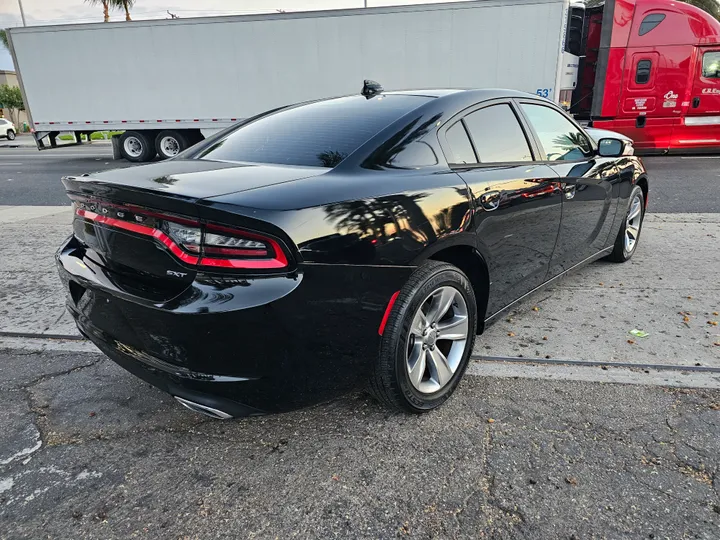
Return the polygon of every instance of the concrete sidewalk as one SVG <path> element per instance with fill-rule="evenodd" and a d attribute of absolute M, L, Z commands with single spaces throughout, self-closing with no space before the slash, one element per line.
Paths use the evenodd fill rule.
<path fill-rule="evenodd" d="M 720 308 L 720 214 L 648 214 L 638 251 L 628 264 L 598 262 L 572 274 L 553 287 L 538 293 L 519 305 L 478 339 L 475 353 L 482 356 L 565 359 L 604 362 L 720 366 L 720 328 L 707 323 L 720 320 Z M 71 208 L 66 207 L 0 207 L 0 242 L 6 247 L 0 263 L 0 280 L 5 285 L 0 292 L 0 331 L 44 334 L 79 335 L 64 307 L 65 298 L 54 267 L 53 253 L 70 232 Z M 635 338 L 627 333 L 633 329 L 645 330 L 650 334 L 648 338 Z M 0 346 L 11 346 L 18 342 L 0 337 Z"/>

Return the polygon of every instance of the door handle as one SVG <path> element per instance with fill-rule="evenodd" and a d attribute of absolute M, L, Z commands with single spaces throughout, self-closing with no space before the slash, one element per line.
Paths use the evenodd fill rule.
<path fill-rule="evenodd" d="M 574 198 L 576 193 L 576 185 L 574 184 L 563 183 L 562 185 L 562 189 L 564 196 L 565 199 L 570 200 Z"/>
<path fill-rule="evenodd" d="M 700 105 L 700 97 L 694 97 L 692 103 L 692 107 L 694 108 L 698 108 Z"/>
<path fill-rule="evenodd" d="M 499 191 L 492 191 L 484 193 L 480 197 L 480 203 L 483 208 L 487 211 L 491 211 L 495 210 L 499 207 L 501 194 Z"/>

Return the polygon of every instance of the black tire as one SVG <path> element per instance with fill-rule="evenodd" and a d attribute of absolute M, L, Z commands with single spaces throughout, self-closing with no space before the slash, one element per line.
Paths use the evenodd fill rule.
<path fill-rule="evenodd" d="M 477 320 L 477 310 L 474 291 L 468 279 L 463 272 L 451 264 L 435 261 L 428 261 L 414 272 L 399 294 L 388 319 L 382 336 L 379 357 L 372 370 L 369 392 L 381 402 L 395 409 L 412 413 L 424 413 L 436 408 L 446 401 L 455 390 L 467 367 L 475 340 Z M 410 327 L 417 312 L 434 291 L 444 286 L 450 286 L 460 293 L 465 301 L 467 309 L 468 333 L 464 351 L 455 371 L 447 383 L 434 393 L 422 393 L 412 383 L 406 366 L 410 335 Z"/>
<path fill-rule="evenodd" d="M 621 263 L 629 260 L 637 249 L 644 221 L 645 209 L 645 203 L 643 191 L 639 186 L 634 186 L 629 199 L 628 207 L 623 216 L 623 222 L 616 238 L 613 250 L 606 258 L 608 261 Z M 633 202 L 639 198 L 640 204 L 639 222 L 637 228 L 637 234 L 634 242 L 629 249 L 625 240 L 628 223 L 628 218 L 633 208 Z"/>
<path fill-rule="evenodd" d="M 148 133 L 141 131 L 134 131 L 130 130 L 123 133 L 120 137 L 120 152 L 123 158 L 132 162 L 149 162 L 155 157 L 156 153 L 154 137 L 154 133 Z"/>
<path fill-rule="evenodd" d="M 158 156 L 162 159 L 169 159 L 175 156 L 193 144 L 188 136 L 181 131 L 171 130 L 164 130 L 157 134 L 154 143 Z"/>
<path fill-rule="evenodd" d="M 14 131 L 11 129 L 9 129 L 6 134 L 7 140 L 11 141 L 15 140 L 16 136 Z"/>

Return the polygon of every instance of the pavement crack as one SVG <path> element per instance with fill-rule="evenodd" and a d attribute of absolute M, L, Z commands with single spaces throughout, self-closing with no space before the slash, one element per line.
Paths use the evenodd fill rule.
<path fill-rule="evenodd" d="M 101 356 L 87 364 L 84 364 L 60 371 L 51 373 L 47 373 L 40 376 L 27 383 L 20 386 L 21 389 L 27 390 L 36 385 L 50 379 L 67 375 L 92 367 L 105 360 L 105 357 Z"/>

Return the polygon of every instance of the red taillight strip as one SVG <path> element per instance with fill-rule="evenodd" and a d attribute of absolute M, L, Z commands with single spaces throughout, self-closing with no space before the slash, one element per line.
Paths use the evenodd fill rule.
<path fill-rule="evenodd" d="M 199 258 L 195 256 L 185 253 L 173 240 L 160 230 L 150 227 L 103 216 L 93 212 L 81 209 L 77 209 L 76 214 L 81 217 L 98 223 L 152 237 L 156 239 L 165 246 L 176 256 L 184 262 L 188 264 L 198 264 Z"/>
<path fill-rule="evenodd" d="M 250 269 L 277 269 L 286 267 L 288 263 L 287 259 L 279 244 L 273 239 L 254 234 L 218 226 L 212 226 L 211 229 L 221 231 L 228 231 L 254 238 L 258 238 L 271 244 L 276 257 L 269 259 L 215 259 L 206 257 L 200 258 L 186 253 L 168 236 L 160 230 L 146 226 L 100 215 L 94 212 L 82 209 L 77 209 L 75 214 L 85 219 L 113 227 L 152 237 L 167 247 L 174 255 L 187 264 L 221 268 Z M 163 217 L 157 213 L 157 217 Z"/>
<path fill-rule="evenodd" d="M 378 330 L 378 335 L 382 336 L 390 314 L 395 302 L 396 301 L 400 291 L 396 291 L 392 296 L 389 301 L 387 306 L 382 320 Z"/>
<path fill-rule="evenodd" d="M 283 251 L 278 242 L 271 238 L 245 231 L 222 226 L 214 224 L 208 224 L 206 229 L 210 231 L 223 232 L 261 240 L 270 244 L 274 252 L 274 258 L 270 259 L 256 259 L 252 260 L 230 259 L 221 259 L 203 258 L 199 264 L 211 266 L 231 268 L 246 268 L 250 269 L 271 268 L 282 268 L 288 266 L 288 261 Z"/>

